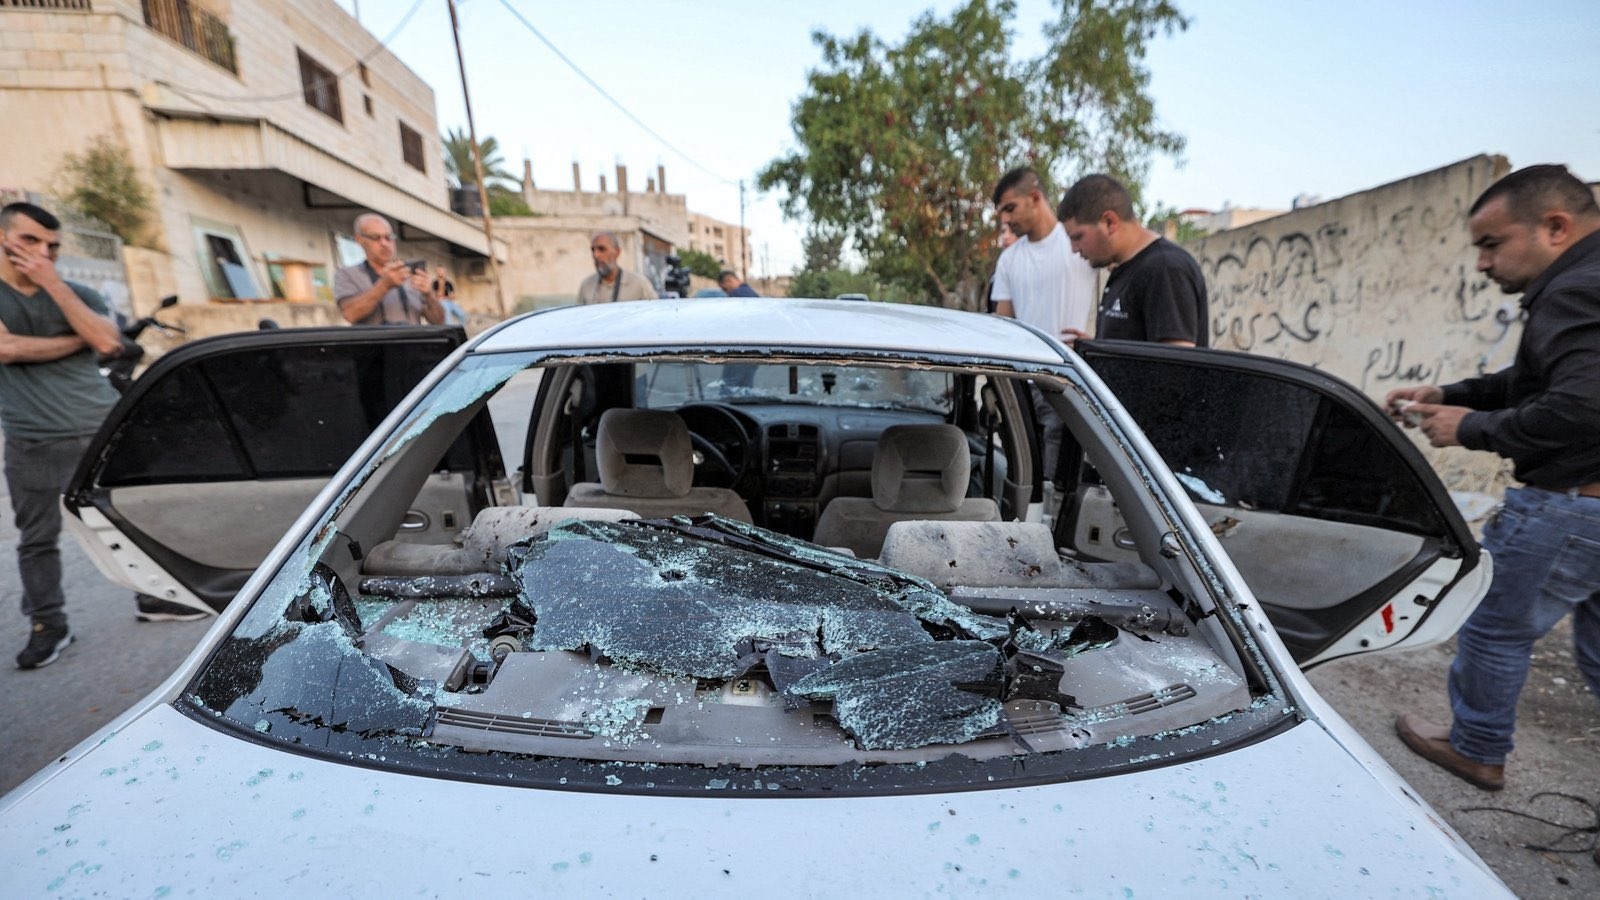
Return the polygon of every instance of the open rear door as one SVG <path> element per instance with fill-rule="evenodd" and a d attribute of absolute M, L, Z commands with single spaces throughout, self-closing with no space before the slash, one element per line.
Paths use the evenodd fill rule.
<path fill-rule="evenodd" d="M 1109 341 L 1080 342 L 1078 350 L 1113 391 L 1181 481 L 1302 668 L 1356 653 L 1437 643 L 1452 635 L 1486 591 L 1491 567 L 1439 479 L 1411 441 L 1367 398 L 1344 381 L 1303 365 L 1245 354 Z M 1138 558 L 1117 512 L 1090 472 L 1074 494 L 1062 535 L 1081 554 L 1106 559 Z"/>
<path fill-rule="evenodd" d="M 165 355 L 137 380 L 108 417 L 79 466 L 64 499 L 67 523 L 106 577 L 137 591 L 206 611 L 222 609 L 352 452 L 423 377 L 465 340 L 463 331 L 453 327 L 284 329 L 241 333 L 192 342 Z M 431 479 L 427 507 L 408 514 L 407 527 L 418 540 L 444 539 L 471 520 L 470 499 L 478 466 L 472 449 L 458 444 L 440 464 L 440 478 Z"/>

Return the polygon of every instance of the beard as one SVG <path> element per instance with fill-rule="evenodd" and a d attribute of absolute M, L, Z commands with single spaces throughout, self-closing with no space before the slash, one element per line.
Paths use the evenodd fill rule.
<path fill-rule="evenodd" d="M 595 262 L 595 269 L 598 275 L 602 279 L 609 279 L 617 269 L 614 265 L 601 262 Z"/>

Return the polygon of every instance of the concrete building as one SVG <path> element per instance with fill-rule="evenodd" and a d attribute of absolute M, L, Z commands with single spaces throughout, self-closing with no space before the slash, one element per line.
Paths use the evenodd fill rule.
<path fill-rule="evenodd" d="M 1179 215 L 1180 220 L 1208 234 L 1248 226 L 1283 214 L 1286 210 L 1234 207 L 1226 203 L 1221 210 L 1214 211 L 1196 208 L 1183 210 Z"/>
<path fill-rule="evenodd" d="M 125 254 L 134 308 L 146 312 L 161 295 L 176 293 L 183 303 L 174 316 L 206 333 L 273 314 L 287 325 L 341 321 L 331 303 L 332 270 L 362 257 L 352 238 L 352 218 L 366 209 L 385 214 L 395 223 L 401 258 L 420 258 L 452 270 L 463 305 L 487 312 L 495 307 L 486 267 L 488 246 L 477 224 L 450 212 L 432 89 L 331 0 L 0 0 L 0 115 L 29 138 L 7 141 L 3 187 L 42 191 L 57 183 L 60 159 L 102 137 L 124 148 L 155 202 L 147 232 Z M 268 306 L 238 301 L 281 300 Z"/>
<path fill-rule="evenodd" d="M 717 259 L 723 266 L 739 273 L 748 281 L 752 257 L 749 242 L 749 230 L 699 213 L 690 213 L 687 229 L 688 249 L 704 252 Z"/>
<path fill-rule="evenodd" d="M 659 287 L 663 282 L 668 254 L 685 249 L 703 250 L 737 270 L 736 258 L 727 252 L 742 252 L 748 266 L 748 231 L 689 210 L 685 196 L 666 192 L 666 167 L 658 165 L 640 192 L 626 165 L 616 165 L 614 184 L 601 172 L 593 189 L 585 190 L 581 165 L 572 163 L 572 190 L 545 190 L 535 185 L 530 165 L 525 162 L 521 195 L 535 216 L 522 218 L 497 217 L 494 224 L 496 237 L 507 242 L 510 264 L 500 271 L 508 302 L 522 309 L 572 302 L 581 281 L 594 272 L 589 247 L 592 234 L 606 230 L 618 235 L 623 268 L 646 275 Z"/>

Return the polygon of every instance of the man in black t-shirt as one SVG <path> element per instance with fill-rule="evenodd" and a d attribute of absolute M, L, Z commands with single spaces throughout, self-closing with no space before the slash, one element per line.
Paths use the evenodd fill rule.
<path fill-rule="evenodd" d="M 1116 179 L 1098 173 L 1081 179 L 1065 193 L 1057 212 L 1075 251 L 1097 268 L 1114 267 L 1108 278 L 1099 307 L 1095 334 L 1096 338 L 1147 341 L 1186 346 L 1209 346 L 1207 292 L 1200 268 L 1190 253 L 1135 220 L 1130 194 Z M 1069 329 L 1066 333 L 1069 338 L 1084 336 Z"/>

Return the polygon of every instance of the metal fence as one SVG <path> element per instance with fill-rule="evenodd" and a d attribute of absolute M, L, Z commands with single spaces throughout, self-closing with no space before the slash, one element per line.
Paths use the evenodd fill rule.
<path fill-rule="evenodd" d="M 188 0 L 142 0 L 143 15 L 147 26 L 230 72 L 237 74 L 234 39 L 224 20 Z"/>
<path fill-rule="evenodd" d="M 91 12 L 91 0 L 0 0 L 0 9 L 22 9 L 56 11 Z"/>

